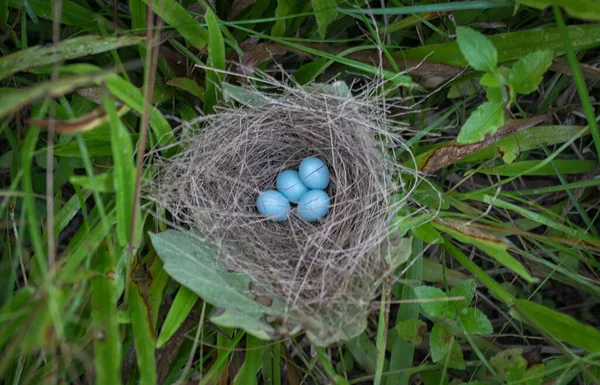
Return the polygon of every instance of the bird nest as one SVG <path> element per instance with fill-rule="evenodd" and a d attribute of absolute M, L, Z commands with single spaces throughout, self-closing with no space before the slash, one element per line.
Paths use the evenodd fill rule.
<path fill-rule="evenodd" d="M 407 170 L 394 159 L 394 151 L 405 149 L 401 135 L 406 129 L 389 121 L 389 106 L 365 89 L 353 97 L 344 83 L 338 82 L 332 85 L 313 86 L 309 88 L 283 88 L 276 94 L 267 94 L 248 89 L 243 92 L 244 103 L 218 110 L 215 114 L 198 118 L 198 128 L 184 130 L 179 143 L 183 150 L 176 156 L 160 160 L 157 174 L 152 183 L 153 199 L 171 214 L 174 220 L 204 234 L 218 252 L 222 243 L 235 244 L 239 252 L 219 254 L 221 264 L 229 270 L 244 273 L 268 296 L 283 300 L 287 313 L 311 321 L 325 338 L 364 319 L 379 284 L 391 268 L 382 254 L 388 249 L 390 227 L 398 212 L 410 199 L 410 188 L 405 184 Z M 326 190 L 332 200 L 328 216 L 318 222 L 308 223 L 299 218 L 294 207 L 286 221 L 275 222 L 259 214 L 256 205 L 257 194 L 268 189 L 274 189 L 276 177 L 285 169 L 296 169 L 303 159 L 315 156 L 325 161 L 330 171 L 330 183 Z"/>

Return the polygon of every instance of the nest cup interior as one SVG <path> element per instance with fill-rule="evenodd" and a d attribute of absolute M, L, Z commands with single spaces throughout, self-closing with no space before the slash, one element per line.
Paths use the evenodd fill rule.
<path fill-rule="evenodd" d="M 201 118 L 201 129 L 187 131 L 180 142 L 184 149 L 179 155 L 162 161 L 154 193 L 156 200 L 170 212 L 177 221 L 209 236 L 221 252 L 223 244 L 235 244 L 239 253 L 222 252 L 220 258 L 226 267 L 246 274 L 265 289 L 267 293 L 284 299 L 289 311 L 306 316 L 320 318 L 331 312 L 338 314 L 341 322 L 352 322 L 348 318 L 364 316 L 355 310 L 368 303 L 387 268 L 380 254 L 380 248 L 388 233 L 390 221 L 395 213 L 395 206 L 390 203 L 390 194 L 399 190 L 391 180 L 397 167 L 385 153 L 395 138 L 386 125 L 385 116 L 379 107 L 365 102 L 318 92 L 310 93 L 286 94 L 257 105 L 223 110 L 214 115 Z M 328 215 L 319 222 L 307 223 L 298 217 L 293 206 L 288 220 L 276 223 L 259 214 L 256 207 L 256 198 L 260 192 L 275 188 L 275 181 L 279 173 L 287 169 L 297 169 L 300 162 L 309 156 L 317 156 L 326 163 L 330 171 L 330 183 L 326 190 L 332 202 Z M 351 315 L 343 315 L 349 307 L 355 309 Z"/>

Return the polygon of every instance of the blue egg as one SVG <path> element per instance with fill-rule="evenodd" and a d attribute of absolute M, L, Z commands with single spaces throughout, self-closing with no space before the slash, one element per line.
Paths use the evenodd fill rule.
<path fill-rule="evenodd" d="M 296 204 L 300 197 L 304 194 L 309 190 L 302 182 L 297 171 L 293 170 L 286 170 L 279 174 L 276 180 L 276 186 L 279 192 L 283 194 L 287 199 Z"/>
<path fill-rule="evenodd" d="M 298 216 L 302 219 L 308 222 L 314 222 L 326 216 L 329 210 L 330 203 L 330 198 L 327 193 L 322 190 L 310 190 L 299 199 L 298 206 Z"/>
<path fill-rule="evenodd" d="M 276 222 L 285 221 L 288 217 L 291 207 L 289 202 L 284 195 L 277 191 L 273 190 L 268 190 L 259 194 L 256 202 L 259 213 L 270 218 L 271 219 Z"/>
<path fill-rule="evenodd" d="M 310 189 L 317 189 L 322 190 L 326 188 L 329 182 L 329 172 L 327 166 L 321 159 L 314 157 L 303 159 L 299 166 L 299 176 L 303 183 Z"/>

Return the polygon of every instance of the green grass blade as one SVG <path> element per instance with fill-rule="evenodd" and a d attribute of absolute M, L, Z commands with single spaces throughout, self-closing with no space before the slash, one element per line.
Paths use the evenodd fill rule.
<path fill-rule="evenodd" d="M 209 113 L 213 111 L 213 106 L 218 102 L 220 95 L 221 84 L 223 80 L 223 73 L 219 71 L 225 70 L 225 49 L 223 35 L 222 35 L 218 19 L 214 12 L 209 8 L 204 16 L 208 27 L 209 35 L 209 54 L 208 63 L 210 68 L 206 72 L 206 91 L 203 109 L 205 113 Z"/>
<path fill-rule="evenodd" d="M 0 89 L 0 118 L 3 118 L 25 106 L 45 97 L 57 97 L 71 92 L 78 88 L 102 81 L 114 75 L 112 72 L 99 72 L 97 73 L 90 73 L 85 75 L 65 77 L 54 81 L 50 81 L 40 82 L 31 87 L 19 89 Z"/>
<path fill-rule="evenodd" d="M 182 285 L 178 291 L 166 317 L 157 340 L 157 348 L 159 349 L 172 337 L 191 311 L 198 299 L 197 295 Z"/>
<path fill-rule="evenodd" d="M 146 385 L 155 385 L 157 381 L 155 355 L 155 336 L 152 325 L 152 320 L 150 314 L 150 305 L 144 299 L 136 282 L 132 280 L 129 286 L 129 309 L 136 353 L 136 357 L 140 375 L 139 383 Z"/>
<path fill-rule="evenodd" d="M 262 357 L 265 352 L 264 343 L 251 335 L 247 334 L 246 337 L 246 343 L 245 360 L 235 377 L 233 381 L 233 385 L 257 385 L 257 375 L 261 368 L 261 361 Z"/>
<path fill-rule="evenodd" d="M 561 51 L 563 48 L 558 28 L 546 28 L 486 36 L 494 45 L 498 52 L 498 61 L 503 62 L 517 59 L 539 50 Z M 430 62 L 435 62 L 458 66 L 466 66 L 467 62 L 462 55 L 456 42 L 437 44 L 395 52 L 394 56 L 410 59 L 426 60 Z M 572 42 L 574 50 L 578 50 L 600 46 L 600 24 L 587 24 L 567 27 L 565 29 L 567 35 Z"/>
<path fill-rule="evenodd" d="M 462 265 L 468 270 L 495 295 L 507 305 L 511 305 L 515 300 L 512 294 L 511 294 L 502 286 L 491 277 L 482 269 L 470 259 L 455 246 L 451 242 L 447 241 L 441 246 Z"/>
<path fill-rule="evenodd" d="M 24 50 L 18 51 L 12 54 L 0 58 L 0 80 L 17 72 L 39 66 L 48 65 L 85 56 L 93 55 L 137 44 L 143 42 L 145 38 L 131 35 L 127 35 L 115 37 L 91 35 L 93 36 L 82 36 L 65 40 L 60 43 L 56 46 L 44 46 L 40 45 Z"/>
<path fill-rule="evenodd" d="M 399 371 L 411 368 L 413 364 L 414 354 L 414 345 L 404 340 L 395 330 L 390 332 L 393 337 L 393 342 L 390 359 L 390 365 L 389 369 L 390 373 L 387 377 L 386 385 L 409 385 L 410 375 Z M 408 301 L 400 304 L 396 318 L 396 324 L 411 319 L 418 319 L 419 315 L 419 304 L 413 301 L 417 298 L 411 286 L 405 284 L 402 287 L 400 301 Z M 416 285 L 420 283 L 423 276 L 423 264 L 424 262 L 422 254 L 423 250 L 423 242 L 417 239 L 413 238 L 412 250 L 415 260 L 403 278 Z"/>
<path fill-rule="evenodd" d="M 104 105 L 109 118 L 111 133 L 111 142 L 113 159 L 114 179 L 114 184 L 116 192 L 117 216 L 117 236 L 121 245 L 124 246 L 128 244 L 131 233 L 135 179 L 135 167 L 133 163 L 133 150 L 130 136 L 123 126 L 117 113 L 114 100 L 107 96 L 104 100 Z M 138 215 L 138 220 L 136 224 L 136 235 L 133 241 L 137 245 L 141 237 L 140 216 Z"/>
<path fill-rule="evenodd" d="M 60 23 L 79 27 L 85 30 L 99 30 L 98 25 L 101 24 L 107 28 L 112 28 L 112 24 L 107 20 L 98 14 L 91 11 L 87 8 L 68 0 L 61 0 L 61 8 Z M 26 5 L 34 14 L 45 18 L 52 19 L 54 2 L 45 0 L 27 0 Z M 10 7 L 20 8 L 23 6 L 23 0 L 7 0 Z M 34 21 L 37 25 L 37 17 Z"/>
<path fill-rule="evenodd" d="M 510 8 L 515 6 L 512 2 L 478 1 L 473 1 L 471 2 L 454 2 L 434 4 L 416 5 L 396 8 L 394 7 L 377 8 L 371 9 L 354 9 L 354 8 L 339 10 L 342 12 L 349 14 L 385 15 L 408 15 L 421 13 L 440 12 L 446 12 L 466 10 L 483 10 L 497 8 Z"/>
<path fill-rule="evenodd" d="M 568 33 L 568 29 L 565 25 L 561 12 L 555 4 L 553 8 L 554 13 L 557 23 L 563 48 L 566 52 L 566 55 L 572 72 L 574 81 L 578 92 L 589 127 L 593 137 L 596 150 L 600 158 L 600 134 L 594 108 L 591 103 L 589 94 L 586 83 L 583 77 L 579 62 L 575 55 L 576 44 Z M 593 2 L 595 7 L 597 16 L 600 16 L 600 7 L 597 2 Z"/>
<path fill-rule="evenodd" d="M 121 346 L 120 335 L 117 320 L 117 295 L 115 283 L 115 271 L 116 265 L 113 253 L 103 246 L 94 258 L 95 268 L 98 275 L 93 278 L 91 283 L 92 303 L 92 321 L 94 332 L 94 352 L 96 375 L 96 383 L 100 385 L 116 385 L 121 384 Z"/>
<path fill-rule="evenodd" d="M 534 323 L 543 329 L 552 336 L 563 340 L 573 345 L 587 350 L 590 352 L 600 352 L 600 331 L 593 327 L 582 324 L 575 319 L 567 315 L 530 301 L 526 300 L 516 300 L 513 308 L 511 312 L 517 317 L 528 323 Z"/>

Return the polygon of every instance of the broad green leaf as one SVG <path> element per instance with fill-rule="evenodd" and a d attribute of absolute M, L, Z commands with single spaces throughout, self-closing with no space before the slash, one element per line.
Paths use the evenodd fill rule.
<path fill-rule="evenodd" d="M 121 384 L 121 339 L 117 317 L 117 302 L 119 297 L 115 283 L 115 275 L 116 263 L 113 253 L 104 246 L 99 249 L 94 258 L 95 271 L 99 274 L 92 278 L 91 288 L 92 298 L 92 328 L 94 336 L 94 359 L 96 372 L 96 383 L 101 384 Z"/>
<path fill-rule="evenodd" d="M 130 136 L 121 122 L 117 114 L 115 103 L 111 97 L 107 96 L 105 99 L 104 105 L 108 115 L 111 129 L 111 145 L 112 149 L 114 177 L 113 180 L 116 192 L 117 212 L 117 236 L 121 245 L 124 246 L 129 243 L 132 232 L 132 225 L 134 201 L 136 172 L 133 162 L 133 147 Z M 134 246 L 137 246 L 141 240 L 141 211 L 138 206 L 138 211 L 135 225 L 134 237 L 131 241 Z"/>
<path fill-rule="evenodd" d="M 488 100 L 489 101 L 496 104 L 500 104 L 504 105 L 505 102 L 504 97 L 502 90 L 502 88 L 498 86 L 499 87 L 493 86 L 495 87 L 488 87 L 486 90 L 486 96 Z"/>
<path fill-rule="evenodd" d="M 206 91 L 203 109 L 205 113 L 209 113 L 213 111 L 213 107 L 219 100 L 221 93 L 221 84 L 223 80 L 223 73 L 218 71 L 225 70 L 225 49 L 223 36 L 219 24 L 219 20 L 212 10 L 208 8 L 205 15 L 205 19 L 208 27 L 209 35 L 209 51 L 208 64 L 211 69 L 207 69 L 206 74 Z"/>
<path fill-rule="evenodd" d="M 553 55 L 551 51 L 543 50 L 545 51 L 539 51 L 529 54 L 521 59 L 513 65 L 510 71 L 509 79 L 510 85 L 514 88 L 517 93 L 524 94 L 528 94 L 536 90 L 542 81 L 542 77 L 552 63 Z"/>
<path fill-rule="evenodd" d="M 256 313 L 247 312 L 242 310 L 227 308 L 218 308 L 210 317 L 210 321 L 220 326 L 230 328 L 243 328 L 247 333 L 264 340 L 273 340 L 277 335 L 276 330 L 266 322 L 263 315 Z M 292 331 L 291 335 L 295 334 L 298 331 Z"/>
<path fill-rule="evenodd" d="M 448 362 L 448 367 L 454 369 L 461 370 L 465 370 L 465 365 L 463 353 L 461 349 L 461 345 L 455 340 L 449 353 Z"/>
<path fill-rule="evenodd" d="M 241 312 L 278 315 L 283 314 L 284 309 L 275 302 L 273 306 L 262 306 L 254 300 L 249 289 L 250 281 L 247 276 L 233 272 L 228 272 L 219 262 L 217 253 L 202 236 L 171 230 L 167 231 L 157 234 L 150 233 L 151 241 L 157 253 L 164 263 L 163 267 L 172 278 L 218 308 L 229 309 L 236 309 Z"/>
<path fill-rule="evenodd" d="M 488 101 L 482 104 L 474 111 L 463 125 L 457 138 L 457 143 L 462 144 L 466 144 L 478 142 L 485 139 L 486 135 L 495 133 L 497 129 L 501 127 L 504 123 L 503 104 Z"/>
<path fill-rule="evenodd" d="M 153 385 L 157 383 L 155 352 L 156 338 L 152 324 L 151 310 L 142 295 L 138 284 L 132 280 L 129 285 L 129 292 L 128 299 L 133 337 L 136 353 L 136 359 L 140 375 L 139 379 L 141 384 L 149 385 Z"/>
<path fill-rule="evenodd" d="M 195 20 L 193 16 L 175 0 L 163 0 L 159 1 L 149 0 L 142 0 L 146 5 L 151 6 L 155 13 L 161 17 L 168 24 L 177 30 L 186 41 L 197 49 L 201 51 L 205 48 L 208 42 L 209 35 L 207 31 L 199 22 Z"/>
<path fill-rule="evenodd" d="M 503 62 L 520 59 L 528 54 L 541 50 L 558 51 L 564 50 L 558 28 L 542 28 L 487 36 L 488 40 L 492 42 L 498 52 L 498 61 Z M 443 63 L 455 66 L 464 66 L 469 63 L 463 56 L 456 42 L 438 44 L 432 44 L 421 47 L 395 52 L 393 56 L 409 59 L 425 60 L 429 62 Z M 570 26 L 566 28 L 567 35 L 572 42 L 575 50 L 591 48 L 600 46 L 600 24 L 587 24 Z"/>
<path fill-rule="evenodd" d="M 92 36 L 82 36 L 65 40 L 54 46 L 44 46 L 40 45 L 16 52 L 0 58 L 0 80 L 17 72 L 26 70 L 36 67 L 96 54 L 137 44 L 143 42 L 145 38 L 132 35 L 124 35 L 116 37 L 90 35 Z"/>
<path fill-rule="evenodd" d="M 518 0 L 515 2 L 542 10 L 555 4 L 560 6 L 571 16 L 579 19 L 591 21 L 600 21 L 600 6 L 598 5 L 598 1 L 594 0 Z"/>
<path fill-rule="evenodd" d="M 465 228 L 465 231 L 461 232 L 453 228 L 443 225 L 440 223 L 434 223 L 435 227 L 449 234 L 459 241 L 465 243 L 472 244 L 479 248 L 502 264 L 507 267 L 527 281 L 530 282 L 536 282 L 539 280 L 532 276 L 526 268 L 520 262 L 507 252 L 507 247 L 506 243 L 496 239 L 491 235 L 480 231 L 481 230 L 474 230 L 479 232 L 471 234 L 466 232 L 471 230 Z"/>
<path fill-rule="evenodd" d="M 437 317 L 442 316 L 444 308 L 448 305 L 447 296 L 441 289 L 435 287 L 429 286 L 421 286 L 413 288 L 417 298 L 423 301 L 419 304 L 427 315 Z"/>
<path fill-rule="evenodd" d="M 487 72 L 483 75 L 480 80 L 480 84 L 487 87 L 500 87 L 502 84 L 502 79 L 498 72 L 492 73 Z"/>
<path fill-rule="evenodd" d="M 463 325 L 466 332 L 473 334 L 490 334 L 494 331 L 491 323 L 485 314 L 479 310 L 475 308 L 467 308 L 459 312 L 459 317 Z"/>
<path fill-rule="evenodd" d="M 434 324 L 434 325 L 430 334 L 430 349 L 432 361 L 435 363 L 441 361 L 450 351 L 454 342 L 454 338 L 450 330 L 443 325 L 438 323 Z"/>
<path fill-rule="evenodd" d="M 319 29 L 319 33 L 323 39 L 325 37 L 327 28 L 330 23 L 335 20 L 337 15 L 337 11 L 336 0 L 311 0 L 312 5 L 313 9 Z"/>
<path fill-rule="evenodd" d="M 460 311 L 468 307 L 471 303 L 474 297 L 475 293 L 475 280 L 471 279 L 468 279 L 453 287 L 448 293 L 448 297 L 458 297 L 462 296 L 464 299 L 457 301 L 453 301 L 452 303 L 456 310 Z"/>
<path fill-rule="evenodd" d="M 199 298 L 195 293 L 183 286 L 181 286 L 178 291 L 161 328 L 161 331 L 157 339 L 157 344 L 156 348 L 159 349 L 174 335 L 188 315 Z"/>
<path fill-rule="evenodd" d="M 521 348 L 516 348 L 514 349 L 507 349 L 497 354 L 490 359 L 490 364 L 499 375 L 508 382 L 517 381 L 521 380 L 526 371 L 527 361 L 523 358 L 522 353 L 523 352 Z"/>
<path fill-rule="evenodd" d="M 427 327 L 426 323 L 421 320 L 417 319 L 407 319 L 397 324 L 395 328 L 399 335 L 408 342 L 416 346 L 420 345 L 422 342 L 426 332 L 427 332 Z"/>
<path fill-rule="evenodd" d="M 479 71 L 494 73 L 497 71 L 498 55 L 496 48 L 483 34 L 473 29 L 466 27 L 457 27 L 456 31 L 458 47 L 470 66 Z"/>
<path fill-rule="evenodd" d="M 593 327 L 581 323 L 569 316 L 533 302 L 525 300 L 515 300 L 516 309 L 511 310 L 512 314 L 525 322 L 535 325 L 543 329 L 551 335 L 575 346 L 586 350 L 590 352 L 600 352 L 600 331 Z"/>

